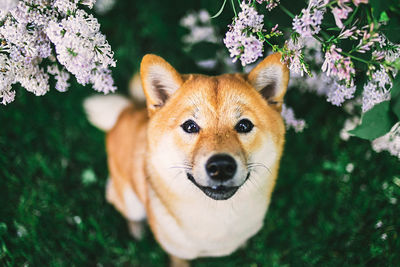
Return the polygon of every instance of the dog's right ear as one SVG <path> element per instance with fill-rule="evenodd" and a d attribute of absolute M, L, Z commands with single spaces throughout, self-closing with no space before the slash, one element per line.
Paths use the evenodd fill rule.
<path fill-rule="evenodd" d="M 148 54 L 143 57 L 140 68 L 140 73 L 143 87 L 146 98 L 149 115 L 151 115 L 161 107 L 165 104 L 168 99 L 175 91 L 181 87 L 183 80 L 180 74 L 167 62 L 162 58 L 158 56 L 152 54 Z"/>

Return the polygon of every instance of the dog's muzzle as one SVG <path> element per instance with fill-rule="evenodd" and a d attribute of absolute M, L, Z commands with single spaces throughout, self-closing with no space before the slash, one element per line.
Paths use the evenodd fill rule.
<path fill-rule="evenodd" d="M 195 180 L 193 176 L 189 173 L 187 173 L 187 175 L 188 179 L 207 195 L 209 197 L 215 200 L 226 200 L 233 196 L 239 188 L 239 186 L 229 186 L 220 185 L 211 187 L 203 186 L 199 185 Z"/>

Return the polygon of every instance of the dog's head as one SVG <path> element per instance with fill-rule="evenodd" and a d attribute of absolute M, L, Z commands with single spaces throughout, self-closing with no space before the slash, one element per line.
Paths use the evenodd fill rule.
<path fill-rule="evenodd" d="M 288 68 L 280 62 L 280 54 L 272 54 L 265 59 L 247 75 L 237 74 L 227 74 L 213 77 L 194 74 L 182 75 L 163 59 L 154 55 L 146 55 L 141 62 L 141 78 L 147 102 L 147 107 L 149 115 L 147 169 L 152 179 L 157 179 L 157 188 L 164 188 L 171 195 L 183 193 L 192 193 L 194 189 L 216 200 L 225 200 L 231 198 L 249 180 L 262 185 L 266 179 L 275 179 L 284 142 L 284 126 L 280 113 L 289 78 Z"/>

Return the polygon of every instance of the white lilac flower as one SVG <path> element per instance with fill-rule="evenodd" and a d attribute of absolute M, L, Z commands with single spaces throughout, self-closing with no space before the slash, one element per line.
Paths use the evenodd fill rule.
<path fill-rule="evenodd" d="M 97 0 L 94 6 L 94 8 L 95 12 L 102 15 L 108 13 L 114 6 L 116 2 L 116 0 Z"/>
<path fill-rule="evenodd" d="M 385 50 L 385 60 L 391 63 L 395 62 L 396 60 L 400 58 L 400 45 L 398 44 L 394 45 L 394 44 L 389 42 L 388 44 L 393 47 L 392 48 L 392 49 Z"/>
<path fill-rule="evenodd" d="M 69 78 L 70 78 L 70 74 L 66 71 L 64 69 L 60 70 L 57 65 L 52 65 L 47 68 L 47 72 L 52 75 L 53 75 L 56 80 L 56 83 L 55 87 L 57 91 L 63 92 L 67 91 L 70 85 L 68 82 Z"/>
<path fill-rule="evenodd" d="M 274 8 L 279 5 L 280 1 L 281 0 L 255 0 L 260 4 L 262 4 L 264 1 L 266 4 L 266 9 L 267 7 L 268 11 L 270 11 Z"/>
<path fill-rule="evenodd" d="M 14 82 L 15 78 L 15 74 L 11 68 L 8 57 L 4 54 L 0 54 L 0 102 L 4 105 L 5 105 L 13 101 L 15 97 L 15 91 L 12 91 L 12 87 L 11 86 Z"/>
<path fill-rule="evenodd" d="M 242 10 L 234 20 L 233 24 L 229 28 L 224 39 L 224 45 L 228 48 L 230 55 L 233 59 L 233 62 L 240 58 L 242 65 L 244 66 L 253 62 L 263 55 L 263 41 L 257 38 L 254 34 L 261 31 L 263 27 L 263 15 L 258 14 L 256 10 L 251 6 L 244 1 L 240 4 Z"/>
<path fill-rule="evenodd" d="M 217 66 L 218 62 L 216 59 L 207 59 L 203 60 L 200 60 L 195 63 L 200 67 L 204 69 L 210 70 L 215 68 Z"/>
<path fill-rule="evenodd" d="M 1 20 L 7 15 L 9 11 L 17 6 L 18 2 L 18 0 L 3 0 L 1 1 L 0 2 L 0 20 Z"/>
<path fill-rule="evenodd" d="M 348 86 L 340 84 L 335 81 L 334 83 L 336 88 L 330 91 L 327 96 L 327 101 L 337 106 L 341 106 L 342 104 L 345 100 L 353 98 L 356 90 L 356 86 L 346 87 Z"/>
<path fill-rule="evenodd" d="M 183 36 L 182 40 L 186 45 L 188 47 L 201 42 L 219 43 L 219 38 L 214 27 L 212 26 L 210 17 L 209 13 L 205 10 L 201 10 L 197 13 L 195 12 L 191 12 L 182 18 L 180 22 L 181 25 L 189 30 L 189 32 L 187 35 Z"/>
<path fill-rule="evenodd" d="M 43 69 L 39 67 L 39 65 L 34 62 L 30 64 L 17 64 L 15 72 L 16 81 L 20 83 L 22 87 L 23 87 L 28 91 L 34 93 L 37 97 L 45 94 L 50 90 L 48 82 L 49 78 L 48 73 L 45 73 Z"/>
<path fill-rule="evenodd" d="M 358 126 L 360 121 L 360 117 L 356 116 L 352 117 L 347 119 L 346 120 L 342 129 L 340 132 L 340 138 L 345 141 L 348 141 L 351 136 L 353 136 L 348 132 L 354 129 Z"/>
<path fill-rule="evenodd" d="M 85 5 L 89 8 L 91 8 L 89 9 L 93 8 L 94 5 L 96 1 L 97 0 L 80 0 L 79 3 L 83 5 Z"/>
<path fill-rule="evenodd" d="M 310 37 L 315 34 L 318 34 L 321 29 L 320 26 L 326 9 L 325 5 L 327 4 L 328 0 L 310 0 L 307 8 L 302 10 L 300 16 L 296 16 L 293 20 L 293 29 L 303 37 Z"/>
<path fill-rule="evenodd" d="M 304 72 L 308 73 L 308 71 L 307 67 L 304 62 L 304 55 L 302 51 L 304 47 L 304 42 L 303 38 L 300 37 L 295 40 L 292 38 L 285 42 L 285 45 L 286 53 L 283 54 L 283 62 L 285 62 L 288 66 L 291 72 L 297 73 L 303 76 Z"/>
<path fill-rule="evenodd" d="M 116 66 L 113 57 L 113 53 L 103 34 L 98 32 L 100 26 L 95 18 L 82 10 L 77 10 L 75 15 L 62 20 L 59 23 L 55 22 L 50 23 L 46 30 L 48 36 L 55 46 L 58 61 L 65 66 L 68 71 L 75 75 L 78 82 L 84 85 L 88 83 L 93 75 L 97 72 L 102 73 L 104 68 Z M 104 90 L 106 91 L 113 91 L 113 87 Z"/>
<path fill-rule="evenodd" d="M 362 97 L 362 111 L 365 112 L 371 109 L 375 105 L 384 101 L 390 100 L 390 90 L 392 86 L 392 82 L 389 76 L 382 66 L 380 69 L 373 73 L 371 79 L 364 85 Z"/>
<path fill-rule="evenodd" d="M 322 47 L 321 43 L 314 38 L 312 37 L 306 37 L 308 38 L 303 38 L 304 48 L 304 52 L 305 60 L 308 62 L 313 62 L 317 65 L 321 65 L 322 64 L 324 60 L 322 50 L 321 52 L 321 47 Z"/>
<path fill-rule="evenodd" d="M 7 104 L 14 100 L 15 93 L 12 89 L 12 84 L 19 83 L 27 90 L 37 95 L 42 95 L 49 91 L 49 74 L 54 75 L 56 80 L 56 90 L 65 91 L 69 85 L 67 81 L 70 75 L 64 68 L 50 67 L 45 71 L 41 66 L 42 60 L 48 58 L 56 64 L 61 63 L 70 72 L 75 75 L 78 81 L 83 84 L 92 83 L 95 89 L 106 93 L 115 90 L 109 68 L 115 66 L 111 49 L 104 36 L 99 31 L 100 26 L 95 18 L 79 8 L 79 4 L 91 8 L 95 0 L 26 0 L 16 1 L 4 0 L 0 4 L 0 18 L 2 22 L 0 29 L 0 103 Z M 58 61 L 56 62 L 51 46 L 54 45 Z"/>
<path fill-rule="evenodd" d="M 301 76 L 299 73 L 291 72 L 290 76 L 289 87 L 296 87 L 305 92 L 311 92 L 315 93 L 320 96 L 327 96 L 328 93 L 336 88 L 335 86 L 334 80 L 327 76 L 323 73 L 319 72 L 311 71 L 311 76 Z"/>
<path fill-rule="evenodd" d="M 197 21 L 197 15 L 193 12 L 186 15 L 180 20 L 180 24 L 181 26 L 189 29 L 194 26 L 196 25 Z"/>
<path fill-rule="evenodd" d="M 90 78 L 90 82 L 93 84 L 93 88 L 97 91 L 102 92 L 106 94 L 110 92 L 114 92 L 117 88 L 113 85 L 113 80 L 111 75 L 111 71 L 108 69 L 104 68 L 99 71 L 95 72 Z"/>
<path fill-rule="evenodd" d="M 210 14 L 205 10 L 203 9 L 199 11 L 198 16 L 200 22 L 202 23 L 206 23 L 210 22 L 211 16 L 210 18 Z"/>
<path fill-rule="evenodd" d="M 284 104 L 283 103 L 282 108 L 281 115 L 285 122 L 286 128 L 287 129 L 293 128 L 295 131 L 296 132 L 302 132 L 306 126 L 305 121 L 301 119 L 296 119 L 294 112 L 292 108 L 288 107 Z"/>
<path fill-rule="evenodd" d="M 345 168 L 346 170 L 346 172 L 351 173 L 353 172 L 354 168 L 354 164 L 352 163 L 348 163 Z"/>
<path fill-rule="evenodd" d="M 53 6 L 58 9 L 61 13 L 66 14 L 69 12 L 73 13 L 74 12 L 75 12 L 77 8 L 78 0 L 55 0 Z"/>
<path fill-rule="evenodd" d="M 195 44 L 200 42 L 204 42 L 217 43 L 218 41 L 216 37 L 215 30 L 212 26 L 206 25 L 208 26 L 195 26 L 190 29 L 190 33 L 184 36 L 183 35 L 182 41 L 187 44 Z"/>

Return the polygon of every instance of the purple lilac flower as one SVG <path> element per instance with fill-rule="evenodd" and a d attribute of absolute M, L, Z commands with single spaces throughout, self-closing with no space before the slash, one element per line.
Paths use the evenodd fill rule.
<path fill-rule="evenodd" d="M 255 0 L 260 4 L 262 4 L 264 1 L 266 4 L 266 8 L 270 11 L 274 8 L 279 5 L 280 1 L 281 0 Z"/>
<path fill-rule="evenodd" d="M 68 80 L 70 74 L 63 69 L 49 67 L 46 71 L 41 67 L 42 60 L 47 58 L 54 62 L 55 58 L 51 48 L 53 43 L 57 54 L 58 63 L 63 64 L 68 71 L 75 75 L 78 81 L 83 84 L 92 83 L 95 89 L 106 93 L 116 89 L 113 84 L 109 68 L 115 66 L 111 49 L 104 36 L 99 31 L 100 26 L 95 18 L 79 8 L 79 5 L 85 5 L 91 8 L 95 0 L 56 0 L 48 1 L 26 0 L 4 0 L 0 5 L 0 19 L 3 23 L 0 27 L 0 103 L 7 104 L 14 100 L 15 93 L 12 89 L 12 84 L 19 83 L 27 90 L 37 95 L 42 95 L 49 91 L 49 74 L 54 75 L 57 82 L 56 89 L 63 92 L 69 87 Z"/>
<path fill-rule="evenodd" d="M 371 80 L 370 80 L 364 85 L 362 97 L 362 111 L 365 112 L 371 109 L 375 105 L 384 101 L 390 100 L 390 90 L 393 86 L 391 79 L 385 69 L 381 66 L 379 70 L 375 71 L 371 76 Z"/>
<path fill-rule="evenodd" d="M 70 75 L 68 72 L 63 69 L 60 70 L 57 65 L 52 65 L 47 68 L 47 72 L 52 75 L 53 75 L 56 80 L 56 84 L 55 87 L 57 91 L 63 92 L 67 91 L 70 85 L 68 82 Z"/>
<path fill-rule="evenodd" d="M 333 89 L 328 93 L 327 98 L 328 96 L 327 101 L 337 106 L 341 106 L 342 104 L 345 100 L 353 98 L 356 90 L 356 86 L 348 87 L 345 85 L 340 84 L 336 82 L 334 82 L 336 88 Z"/>
<path fill-rule="evenodd" d="M 325 54 L 325 60 L 322 66 L 322 71 L 326 72 L 327 75 L 335 77 L 340 81 L 344 81 L 347 85 L 352 86 L 355 84 L 353 79 L 355 72 L 352 61 L 351 61 L 350 57 L 345 57 L 340 54 L 343 51 L 339 48 L 336 48 L 336 45 L 333 44 Z"/>
<path fill-rule="evenodd" d="M 304 39 L 300 37 L 295 40 L 294 41 L 291 37 L 288 42 L 287 40 L 285 43 L 286 53 L 284 53 L 283 57 L 283 61 L 287 64 L 289 68 L 292 72 L 300 74 L 302 77 L 304 74 L 304 72 L 308 73 L 308 71 L 303 59 L 304 56 L 302 50 L 304 47 Z"/>
<path fill-rule="evenodd" d="M 332 13 L 334 16 L 335 21 L 336 25 L 340 28 L 343 28 L 344 26 L 342 22 L 342 20 L 347 18 L 350 11 L 351 13 L 352 9 L 350 8 L 341 8 L 335 7 L 332 9 Z"/>
<path fill-rule="evenodd" d="M 295 132 L 302 132 L 306 126 L 306 124 L 304 120 L 300 119 L 296 119 L 294 112 L 292 108 L 288 107 L 284 104 L 283 103 L 282 108 L 281 115 L 284 120 L 286 127 L 286 129 L 294 128 Z"/>
<path fill-rule="evenodd" d="M 234 63 L 239 57 L 243 66 L 244 66 L 253 62 L 263 55 L 263 41 L 254 36 L 254 33 L 262 30 L 263 26 L 263 15 L 258 14 L 255 8 L 242 1 L 241 6 L 242 10 L 235 19 L 232 25 L 230 25 L 229 29 L 224 39 L 224 43 L 226 48 L 227 46 Z"/>
<path fill-rule="evenodd" d="M 293 29 L 303 37 L 309 37 L 315 34 L 318 34 L 321 29 L 320 26 L 326 9 L 325 5 L 327 4 L 328 0 L 310 0 L 309 4 L 307 8 L 302 10 L 300 16 L 296 16 L 293 20 Z"/>

